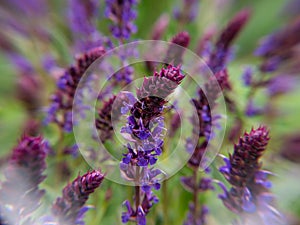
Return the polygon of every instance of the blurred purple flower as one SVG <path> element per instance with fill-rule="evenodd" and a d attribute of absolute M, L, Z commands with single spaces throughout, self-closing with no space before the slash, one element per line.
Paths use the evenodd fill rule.
<path fill-rule="evenodd" d="M 114 37 L 120 40 L 125 39 L 129 39 L 131 34 L 136 32 L 137 29 L 133 22 L 136 18 L 137 14 L 134 8 L 136 6 L 137 2 L 136 0 L 106 0 L 106 4 L 105 13 L 106 17 L 112 20 L 114 24 L 110 27 L 112 33 Z"/>
<path fill-rule="evenodd" d="M 73 182 L 69 184 L 63 189 L 63 193 L 62 197 L 57 198 L 55 202 L 52 207 L 52 213 L 55 219 L 58 223 L 66 225 L 83 224 L 83 215 L 88 208 L 84 207 L 84 205 L 88 199 L 90 194 L 94 192 L 101 184 L 104 178 L 104 174 L 98 171 L 94 170 L 95 171 L 88 172 L 82 176 L 78 176 Z"/>
<path fill-rule="evenodd" d="M 261 40 L 259 47 L 255 50 L 254 54 L 263 58 L 263 62 L 260 67 L 261 71 L 266 72 L 273 72 L 279 69 L 286 63 L 288 67 L 283 69 L 286 70 L 290 67 L 294 66 L 284 62 L 288 62 L 295 58 L 295 59 L 299 59 L 299 53 L 297 53 L 297 47 L 300 42 L 300 19 L 296 17 L 296 19 L 288 24 L 277 31 Z"/>
<path fill-rule="evenodd" d="M 43 173 L 46 168 L 46 164 L 45 160 L 48 150 L 48 146 L 42 137 L 35 137 L 23 136 L 19 143 L 14 149 L 7 166 L 4 170 L 4 174 L 6 179 L 1 185 L 0 196 L 0 211 L 3 215 L 3 219 L 7 220 L 9 224 L 32 224 L 33 222 L 30 217 L 33 211 L 34 211 L 39 207 L 41 198 L 44 194 L 44 190 L 39 190 L 39 185 L 46 177 Z"/>
<path fill-rule="evenodd" d="M 199 0 L 183 0 L 183 4 L 181 7 L 181 9 L 177 8 L 174 9 L 174 13 L 173 13 L 176 20 L 178 20 L 180 24 L 184 25 L 192 22 L 195 20 L 198 14 L 199 8 Z"/>
<path fill-rule="evenodd" d="M 51 97 L 51 104 L 48 108 L 46 117 L 44 121 L 46 123 L 52 122 L 56 123 L 61 127 L 67 132 L 71 132 L 73 127 L 72 120 L 72 109 L 74 97 L 77 87 L 84 73 L 93 62 L 100 57 L 105 53 L 104 47 L 98 47 L 89 51 L 78 57 L 76 61 L 76 65 L 67 68 L 63 76 L 61 76 L 57 82 L 57 89 L 55 93 Z M 82 105 L 82 109 L 85 109 L 87 107 Z"/>
<path fill-rule="evenodd" d="M 253 67 L 249 66 L 246 66 L 243 71 L 242 75 L 242 79 L 245 86 L 249 86 L 251 85 L 253 81 L 253 77 L 254 71 Z"/>
<path fill-rule="evenodd" d="M 194 214 L 193 216 L 193 212 L 195 211 L 195 208 L 193 204 L 191 203 L 189 206 L 189 211 L 187 217 L 187 219 L 185 220 L 183 225 L 203 225 L 207 224 L 206 217 L 209 212 L 209 208 L 204 205 L 200 208 L 202 209 L 198 209 L 199 212 L 196 214 L 199 215 L 196 219 Z"/>
<path fill-rule="evenodd" d="M 161 40 L 161 39 L 167 28 L 169 24 L 169 20 L 170 20 L 168 15 L 166 14 L 162 14 L 157 20 L 154 25 L 152 29 L 152 31 L 151 36 L 152 40 Z"/>
<path fill-rule="evenodd" d="M 297 79 L 297 77 L 289 75 L 278 75 L 278 76 L 271 78 L 267 85 L 267 92 L 269 95 L 270 96 L 276 96 L 282 94 L 284 94 L 293 90 L 296 86 L 299 81 L 299 79 Z"/>
<path fill-rule="evenodd" d="M 259 107 L 255 104 L 253 99 L 249 99 L 247 104 L 245 112 L 246 116 L 251 117 L 263 114 L 264 113 L 264 109 L 260 107 Z"/>
<path fill-rule="evenodd" d="M 230 57 L 230 46 L 233 41 L 244 27 L 248 21 L 251 15 L 251 11 L 248 9 L 244 9 L 237 13 L 233 19 L 229 22 L 227 26 L 221 33 L 215 45 L 215 48 L 209 60 L 208 64 L 213 73 L 219 72 L 219 71 L 224 69 L 226 65 L 226 62 L 228 62 L 228 57 Z"/>
<path fill-rule="evenodd" d="M 98 109 L 98 113 L 95 124 L 97 129 L 100 133 L 100 138 L 103 142 L 109 139 L 113 138 L 113 131 L 114 133 L 113 126 L 113 122 L 117 121 L 121 115 L 121 113 L 122 101 L 126 99 L 126 96 L 121 94 L 122 95 L 118 95 L 118 98 L 114 95 L 108 99 L 109 100 L 103 102 L 102 107 Z"/>
<path fill-rule="evenodd" d="M 73 37 L 75 41 L 75 47 L 77 51 L 86 51 L 96 47 L 104 44 L 104 38 L 97 29 L 97 23 L 96 25 L 97 18 L 99 11 L 99 2 L 96 0 L 87 0 L 83 1 L 79 0 L 69 0 L 68 17 L 69 22 L 72 33 L 73 33 Z"/>
<path fill-rule="evenodd" d="M 247 219 L 252 219 L 257 217 L 257 223 L 262 224 L 276 224 L 280 219 L 279 215 L 274 208 L 274 199 L 269 190 L 271 183 L 268 179 L 268 177 L 271 173 L 267 171 L 261 170 L 262 164 L 259 160 L 266 149 L 269 139 L 269 133 L 266 127 L 262 126 L 256 129 L 252 129 L 250 133 L 245 133 L 239 140 L 238 144 L 235 144 L 234 148 L 234 152 L 228 159 L 224 158 L 226 165 L 221 167 L 220 171 L 228 182 L 232 185 L 231 189 L 228 191 L 224 185 L 220 181 L 219 184 L 224 191 L 224 194 L 218 195 L 228 209 L 240 216 L 243 221 L 243 224 L 247 224 Z M 274 216 L 274 219 L 266 221 L 263 219 L 266 217 L 270 218 Z"/>
<path fill-rule="evenodd" d="M 168 48 L 164 62 L 171 64 L 175 66 L 179 66 L 182 64 L 183 56 L 186 47 L 187 48 L 188 47 L 190 40 L 190 36 L 188 32 L 184 31 L 183 31 L 174 36 L 171 40 L 171 43 L 177 45 L 181 46 L 182 48 L 175 46 L 172 45 Z"/>

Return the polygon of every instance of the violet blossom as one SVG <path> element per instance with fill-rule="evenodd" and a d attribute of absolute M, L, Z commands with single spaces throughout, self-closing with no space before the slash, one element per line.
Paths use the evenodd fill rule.
<path fill-rule="evenodd" d="M 234 153 L 228 157 L 230 158 L 224 158 L 226 165 L 221 167 L 220 171 L 232 187 L 228 190 L 223 183 L 219 182 L 220 185 L 224 191 L 224 194 L 218 195 L 228 209 L 240 216 L 241 224 L 251 224 L 251 221 L 255 221 L 259 224 L 282 224 L 280 215 L 274 208 L 274 198 L 270 191 L 271 183 L 268 179 L 268 176 L 272 173 L 261 169 L 262 163 L 259 161 L 265 151 L 269 141 L 269 132 L 266 127 L 260 126 L 259 128 L 250 130 L 250 133 L 246 133 L 240 138 L 238 143 L 234 147 Z"/>
<path fill-rule="evenodd" d="M 112 20 L 113 24 L 110 28 L 112 35 L 116 38 L 120 40 L 125 39 L 129 39 L 131 35 L 131 34 L 136 32 L 136 27 L 133 22 L 137 16 L 135 11 L 134 8 L 138 1 L 134 0 L 120 0 L 122 1 L 114 0 L 106 0 L 106 6 L 105 13 L 106 17 Z"/>
<path fill-rule="evenodd" d="M 90 194 L 92 194 L 101 184 L 104 178 L 104 174 L 99 171 L 95 170 L 94 171 L 88 172 L 82 176 L 78 176 L 73 182 L 68 184 L 63 190 L 63 194 L 62 197 L 57 198 L 55 202 L 52 207 L 52 213 L 54 220 L 58 222 L 58 224 L 70 225 L 77 224 L 83 224 L 83 214 L 89 209 L 86 207 L 84 205 L 88 199 Z"/>
<path fill-rule="evenodd" d="M 47 116 L 45 120 L 46 123 L 53 122 L 59 125 L 64 131 L 69 132 L 73 129 L 72 120 L 72 111 L 74 96 L 78 85 L 84 73 L 93 62 L 100 57 L 105 53 L 104 47 L 98 47 L 89 51 L 77 58 L 75 66 L 70 66 L 65 72 L 59 79 L 57 83 L 57 89 L 55 93 L 51 97 L 51 104 L 47 110 Z"/>
<path fill-rule="evenodd" d="M 208 64 L 213 73 L 219 72 L 219 71 L 224 69 L 231 56 L 230 54 L 231 50 L 230 51 L 230 46 L 232 42 L 237 36 L 241 30 L 242 29 L 243 29 L 249 19 L 249 18 L 251 14 L 250 10 L 246 9 L 244 9 L 236 14 L 234 18 L 229 22 L 227 26 L 221 33 L 216 43 L 213 51 L 210 57 Z"/>
<path fill-rule="evenodd" d="M 133 208 L 128 200 L 123 203 L 128 210 L 122 214 L 122 222 L 125 223 L 130 220 L 135 221 L 140 225 L 146 225 L 146 216 L 153 205 L 158 202 L 158 198 L 153 194 L 152 189 L 156 190 L 160 189 L 159 181 L 157 176 L 163 173 L 159 170 L 150 167 L 156 163 L 158 156 L 162 153 L 164 122 L 162 117 L 164 106 L 167 103 L 166 98 L 174 91 L 184 78 L 180 71 L 179 67 L 170 66 L 163 68 L 159 72 L 155 72 L 153 76 L 144 78 L 143 84 L 136 92 L 138 98 L 134 104 L 124 103 L 122 110 L 124 114 L 129 112 L 126 125 L 122 128 L 121 133 L 123 133 L 125 138 L 132 143 L 127 145 L 128 152 L 123 155 L 123 159 L 120 165 L 121 173 L 124 179 L 129 181 L 133 179 L 136 183 L 135 192 L 135 208 Z"/>
<path fill-rule="evenodd" d="M 77 51 L 87 51 L 100 45 L 104 44 L 104 38 L 97 29 L 97 25 L 96 23 L 99 11 L 99 2 L 96 0 L 88 0 L 84 1 L 76 0 L 69 0 L 68 17 L 69 22 L 75 43 L 75 47 Z"/>

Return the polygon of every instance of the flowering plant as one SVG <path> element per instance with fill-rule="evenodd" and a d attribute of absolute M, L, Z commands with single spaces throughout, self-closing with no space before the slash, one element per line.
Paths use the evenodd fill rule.
<path fill-rule="evenodd" d="M 300 26 L 300 0 L 280 0 L 271 4 L 267 1 L 253 2 L 180 0 L 176 1 L 126 0 L 53 0 L 5 0 L 0 3 L 0 50 L 1 73 L 0 82 L 0 142 L 0 225 L 14 225 L 153 224 L 215 225 L 222 224 L 300 224 L 300 206 L 297 173 L 300 160 L 299 139 L 298 101 Z"/>

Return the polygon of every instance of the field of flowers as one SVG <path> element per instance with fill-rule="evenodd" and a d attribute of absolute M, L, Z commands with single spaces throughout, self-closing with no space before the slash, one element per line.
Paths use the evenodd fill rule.
<path fill-rule="evenodd" d="M 300 220 L 300 113 L 300 76 L 300 0 L 242 0 L 64 0 L 1 0 L 0 6 L 0 225 L 117 225 L 126 224 L 149 225 L 300 225 Z"/>

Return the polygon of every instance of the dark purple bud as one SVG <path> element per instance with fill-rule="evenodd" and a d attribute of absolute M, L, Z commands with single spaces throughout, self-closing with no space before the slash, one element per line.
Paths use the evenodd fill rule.
<path fill-rule="evenodd" d="M 167 52 L 166 57 L 164 60 L 164 62 L 169 62 L 167 63 L 171 64 L 175 66 L 178 66 L 182 64 L 182 60 L 185 48 L 187 48 L 189 44 L 190 40 L 190 36 L 188 32 L 184 31 L 183 31 L 174 36 L 171 40 L 171 43 L 177 45 L 182 46 L 180 47 L 174 46 L 170 46 Z"/>
<path fill-rule="evenodd" d="M 215 73 L 223 69 L 224 69 L 225 65 L 228 60 L 230 53 L 229 48 L 234 39 L 238 36 L 239 33 L 246 24 L 250 18 L 251 12 L 249 9 L 244 9 L 236 14 L 236 16 L 229 22 L 227 26 L 222 32 L 220 36 L 215 45 L 215 49 L 213 53 L 212 53 L 208 64 L 212 71 Z"/>
<path fill-rule="evenodd" d="M 239 33 L 244 27 L 248 21 L 251 15 L 251 10 L 247 9 L 243 9 L 234 16 L 233 19 L 231 19 L 227 26 L 222 32 L 216 44 L 217 48 L 223 48 L 224 50 L 228 50 L 229 46 L 238 35 Z"/>
<path fill-rule="evenodd" d="M 95 171 L 89 172 L 82 176 L 78 176 L 73 182 L 69 184 L 63 189 L 63 193 L 62 197 L 57 198 L 55 202 L 52 207 L 52 213 L 56 218 L 59 223 L 70 225 L 75 223 L 78 219 L 82 217 L 82 209 L 84 205 L 88 199 L 89 195 L 95 191 L 95 189 L 99 187 L 103 180 L 104 176 L 101 172 L 94 170 Z"/>
<path fill-rule="evenodd" d="M 273 197 L 269 191 L 271 183 L 268 179 L 268 177 L 271 173 L 267 171 L 261 170 L 262 164 L 259 160 L 265 150 L 269 140 L 269 133 L 265 127 L 262 126 L 256 129 L 252 129 L 250 133 L 246 133 L 240 138 L 238 143 L 234 147 L 234 151 L 232 155 L 230 155 L 229 159 L 225 159 L 226 165 L 220 168 L 220 172 L 224 175 L 225 179 L 232 185 L 231 189 L 228 191 L 223 183 L 219 182 L 218 183 L 225 193 L 219 196 L 220 198 L 228 209 L 242 217 L 246 216 L 257 217 L 258 221 L 266 221 L 259 224 L 267 224 L 271 221 L 264 220 L 265 216 L 275 216 L 277 220 L 280 218 L 280 214 L 275 211 Z"/>
<path fill-rule="evenodd" d="M 75 93 L 80 80 L 85 72 L 91 64 L 105 53 L 104 47 L 98 47 L 91 50 L 80 56 L 76 60 L 76 65 L 70 67 L 65 71 L 64 75 L 59 78 L 58 82 L 58 89 L 55 94 L 51 98 L 51 105 L 48 109 L 48 113 L 47 117 L 46 122 L 54 122 L 61 126 L 65 131 L 70 132 L 73 126 L 72 123 L 72 107 Z M 84 109 L 84 106 L 81 107 Z"/>

